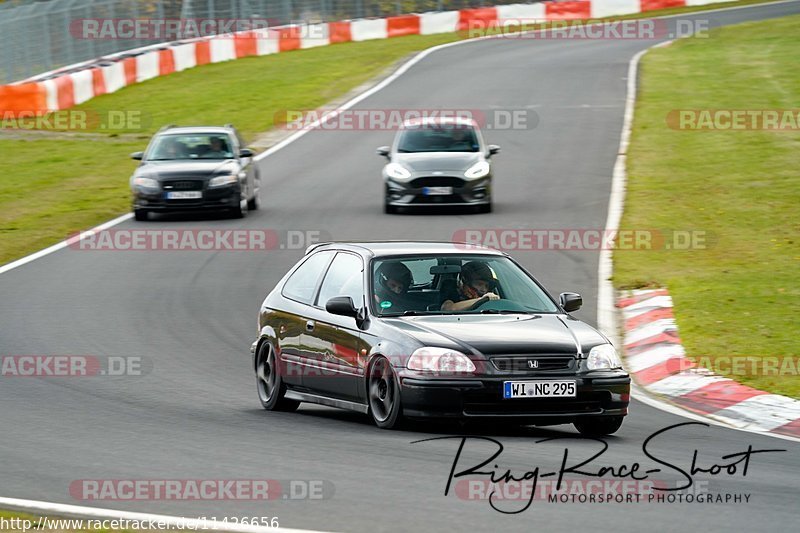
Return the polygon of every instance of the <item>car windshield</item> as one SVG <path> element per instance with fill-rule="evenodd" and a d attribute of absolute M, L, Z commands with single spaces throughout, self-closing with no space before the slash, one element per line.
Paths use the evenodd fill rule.
<path fill-rule="evenodd" d="M 233 158 L 233 145 L 230 138 L 227 134 L 215 133 L 198 133 L 196 134 L 165 134 L 157 137 L 149 151 L 147 159 L 153 161 L 199 159 L 223 160 Z"/>
<path fill-rule="evenodd" d="M 558 308 L 540 286 L 524 271 L 507 257 L 484 255 L 440 255 L 434 256 L 393 257 L 373 260 L 372 269 L 372 283 L 370 301 L 374 313 L 379 316 L 423 315 L 428 314 L 489 314 L 512 313 L 533 314 L 559 312 Z"/>
<path fill-rule="evenodd" d="M 473 126 L 461 124 L 428 124 L 415 126 L 405 126 L 400 135 L 397 151 L 403 153 L 430 152 L 478 152 L 480 148 L 477 134 Z"/>

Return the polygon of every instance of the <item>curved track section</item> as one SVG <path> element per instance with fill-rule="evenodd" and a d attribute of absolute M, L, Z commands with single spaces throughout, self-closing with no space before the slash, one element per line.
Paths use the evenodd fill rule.
<path fill-rule="evenodd" d="M 537 504 L 521 515 L 503 515 L 486 504 L 442 496 L 457 443 L 446 441 L 412 444 L 413 440 L 458 433 L 459 427 L 421 427 L 405 432 L 378 431 L 364 416 L 309 405 L 292 414 L 266 413 L 258 405 L 248 353 L 260 300 L 303 251 L 241 252 L 81 252 L 67 248 L 0 275 L 0 354 L 85 354 L 148 357 L 153 371 L 141 378 L 6 378 L 1 383 L 0 495 L 184 516 L 278 516 L 283 527 L 362 531 L 461 528 L 504 530 L 571 530 L 582 525 L 629 532 L 656 523 L 659 530 L 790 530 L 796 523 L 798 444 L 718 427 L 676 429 L 658 440 L 658 453 L 663 459 L 685 465 L 696 447 L 704 461 L 753 448 L 784 448 L 789 451 L 754 457 L 747 475 L 710 477 L 709 491 L 751 494 L 749 503 L 739 505 L 661 504 Z M 391 132 L 312 132 L 261 161 L 263 209 L 241 221 L 169 219 L 145 224 L 128 221 L 117 228 L 268 228 L 278 230 L 322 230 L 335 239 L 450 239 L 457 230 L 469 228 L 603 228 L 622 123 L 629 59 L 653 41 L 552 41 L 509 39 L 471 42 L 432 53 L 393 83 L 358 104 L 360 108 L 535 109 L 539 127 L 522 131 L 486 131 L 487 140 L 504 148 L 496 160 L 495 213 L 388 216 L 381 212 L 380 161 L 373 148 L 391 142 Z M 332 498 L 316 501 L 220 501 L 211 503 L 178 501 L 82 502 L 69 496 L 70 482 L 81 479 L 238 479 L 328 480 L 336 487 Z M 572 289 L 584 295 L 583 319 L 595 323 L 598 255 L 591 252 L 521 252 L 515 255 L 555 293 Z M 634 401 L 632 413 L 598 466 L 644 461 L 642 442 L 657 429 L 686 420 Z M 542 464 L 557 465 L 564 444 L 535 443 L 540 437 L 577 435 L 569 426 L 500 433 L 506 447 L 499 466 L 521 472 Z M 713 13 L 714 22 L 727 24 L 800 13 L 800 3 L 792 2 Z M 568 440 L 571 454 L 587 454 L 597 443 Z"/>

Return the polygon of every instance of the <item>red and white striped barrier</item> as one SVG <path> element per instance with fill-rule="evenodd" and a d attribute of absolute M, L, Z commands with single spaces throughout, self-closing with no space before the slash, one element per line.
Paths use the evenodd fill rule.
<path fill-rule="evenodd" d="M 755 389 L 718 375 L 688 359 L 682 347 L 672 309 L 672 300 L 666 289 L 634 291 L 618 300 L 617 305 L 621 309 L 624 322 L 624 339 L 626 367 L 638 384 L 650 393 L 666 397 L 675 404 L 694 412 L 706 415 L 735 427 L 776 433 L 800 438 L 800 401 Z"/>
<path fill-rule="evenodd" d="M 29 112 L 40 113 L 66 109 L 100 95 L 115 92 L 123 87 L 204 64 L 227 61 L 249 56 L 258 56 L 345 42 L 392 38 L 408 35 L 448 33 L 518 21 L 574 20 L 607 17 L 669 8 L 710 4 L 730 0 L 579 0 L 528 4 L 517 4 L 442 12 L 403 15 L 379 19 L 366 19 L 274 28 L 265 33 L 250 31 L 180 43 L 165 43 L 104 58 L 111 65 L 87 67 L 83 70 L 67 67 L 71 72 L 42 81 L 43 75 L 20 83 L 0 87 L 0 114 L 8 112 Z"/>

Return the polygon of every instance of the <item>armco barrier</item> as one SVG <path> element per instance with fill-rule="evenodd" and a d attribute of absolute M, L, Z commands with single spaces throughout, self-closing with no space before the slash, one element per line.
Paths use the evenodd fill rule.
<path fill-rule="evenodd" d="M 0 86 L 0 114 L 25 112 L 38 114 L 65 109 L 84 102 L 96 96 L 115 92 L 123 87 L 204 64 L 222 62 L 250 56 L 258 56 L 345 42 L 388 38 L 417 34 L 424 35 L 462 31 L 498 24 L 512 24 L 516 21 L 569 20 L 607 17 L 677 7 L 711 4 L 729 0 L 580 0 L 521 4 L 397 16 L 379 19 L 366 19 L 274 28 L 266 32 L 242 32 L 233 36 L 228 35 L 171 43 L 164 43 L 117 54 L 38 76 L 16 84 Z"/>

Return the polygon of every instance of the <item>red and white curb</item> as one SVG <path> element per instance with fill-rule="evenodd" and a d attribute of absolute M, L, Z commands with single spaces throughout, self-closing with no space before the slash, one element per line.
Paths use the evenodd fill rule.
<path fill-rule="evenodd" d="M 683 408 L 740 429 L 762 431 L 800 438 L 800 401 L 756 389 L 718 375 L 687 358 L 681 343 L 672 309 L 674 304 L 666 289 L 630 291 L 616 301 L 623 317 L 624 345 L 626 367 L 638 385 L 651 394 L 663 397 Z"/>

